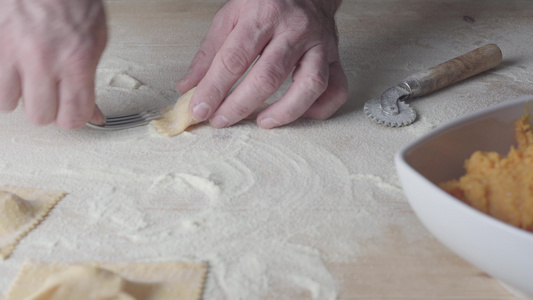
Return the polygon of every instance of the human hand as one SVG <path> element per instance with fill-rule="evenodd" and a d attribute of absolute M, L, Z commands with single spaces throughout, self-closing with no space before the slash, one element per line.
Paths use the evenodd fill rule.
<path fill-rule="evenodd" d="M 101 0 L 2 0 L 2 8 L 0 12 L 0 72 L 0 111 L 12 111 L 17 107 L 19 99 L 22 100 L 27 118 L 34 124 L 43 125 L 54 122 L 60 127 L 70 129 L 81 127 L 88 121 L 95 123 L 103 123 L 104 117 L 95 103 L 94 79 L 97 65 L 106 44 L 107 34 L 103 4 Z"/>
<path fill-rule="evenodd" d="M 337 36 L 334 15 L 341 0 L 229 0 L 217 13 L 207 34 L 191 64 L 188 74 L 176 84 L 178 91 L 183 93 L 197 85 L 189 110 L 197 121 L 202 121 L 209 118 L 212 125 L 219 128 L 231 125 L 248 116 L 276 92 L 293 69 L 292 83 L 283 97 L 259 113 L 256 121 L 262 128 L 271 128 L 287 124 L 303 116 L 319 119 L 327 119 L 346 101 L 348 94 L 347 81 L 339 59 Z M 254 62 L 259 57 L 242 82 L 228 95 L 231 88 Z"/>

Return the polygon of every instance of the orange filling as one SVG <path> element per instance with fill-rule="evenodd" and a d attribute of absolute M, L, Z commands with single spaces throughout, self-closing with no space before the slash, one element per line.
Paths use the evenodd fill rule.
<path fill-rule="evenodd" d="M 507 156 L 503 157 L 495 152 L 486 152 L 476 151 L 465 163 L 466 174 L 457 180 L 440 183 L 440 187 L 455 197 L 477 209 L 507 223 L 524 229 L 533 232 L 533 133 L 528 122 L 528 116 L 524 115 L 521 119 L 515 122 L 515 132 L 518 148 L 512 146 Z"/>

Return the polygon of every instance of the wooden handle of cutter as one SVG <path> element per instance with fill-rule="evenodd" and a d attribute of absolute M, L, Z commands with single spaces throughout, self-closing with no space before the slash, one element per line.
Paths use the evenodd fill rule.
<path fill-rule="evenodd" d="M 409 86 L 411 90 L 411 96 L 421 96 L 445 87 L 492 68 L 498 65 L 502 60 L 502 52 L 498 46 L 494 44 L 488 44 L 458 57 L 452 59 L 429 69 L 412 75 L 406 78 L 403 82 Z"/>

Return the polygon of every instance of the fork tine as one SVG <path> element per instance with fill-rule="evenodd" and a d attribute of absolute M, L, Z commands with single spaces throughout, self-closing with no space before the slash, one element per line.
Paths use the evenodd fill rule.
<path fill-rule="evenodd" d="M 128 122 L 132 122 L 138 120 L 143 120 L 145 119 L 141 116 L 136 114 L 137 115 L 132 115 L 120 117 L 112 116 L 106 117 L 106 124 L 121 123 Z"/>
<path fill-rule="evenodd" d="M 137 113 L 128 114 L 114 115 L 106 117 L 106 120 L 114 121 L 119 120 L 125 120 L 143 118 L 157 117 L 159 114 L 158 110 L 151 110 L 149 111 L 145 111 Z"/>
<path fill-rule="evenodd" d="M 147 124 L 151 121 L 159 118 L 161 115 L 160 111 L 156 109 L 137 113 L 106 116 L 106 121 L 104 125 L 99 125 L 87 123 L 88 126 L 94 128 L 108 130 L 114 130 L 125 129 L 143 125 Z"/>
<path fill-rule="evenodd" d="M 145 117 L 156 116 L 160 114 L 159 111 L 160 110 L 147 110 L 149 111 L 144 111 L 136 113 L 124 114 L 123 114 L 108 116 L 107 119 L 117 120 L 120 119 L 128 119 L 141 117 Z"/>

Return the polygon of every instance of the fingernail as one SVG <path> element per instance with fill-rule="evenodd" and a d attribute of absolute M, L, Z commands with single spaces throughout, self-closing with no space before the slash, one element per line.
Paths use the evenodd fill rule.
<path fill-rule="evenodd" d="M 101 115 L 103 116 L 98 116 L 95 121 L 95 124 L 98 125 L 104 125 L 106 121 L 106 120 L 105 116 Z"/>
<path fill-rule="evenodd" d="M 101 125 L 105 124 L 106 120 L 106 118 L 105 116 L 97 106 L 96 105 L 94 112 L 93 110 L 93 115 L 90 121 L 92 123 L 96 125 Z"/>
<path fill-rule="evenodd" d="M 211 123 L 214 127 L 219 128 L 227 127 L 229 125 L 229 121 L 225 116 L 221 115 L 217 115 L 212 119 Z"/>
<path fill-rule="evenodd" d="M 260 121 L 260 124 L 263 129 L 264 128 L 268 129 L 276 127 L 281 126 L 281 123 L 272 118 L 265 118 Z"/>
<path fill-rule="evenodd" d="M 201 103 L 196 105 L 193 109 L 194 118 L 199 121 L 203 121 L 204 120 L 208 117 L 210 110 L 210 106 L 204 102 Z"/>

